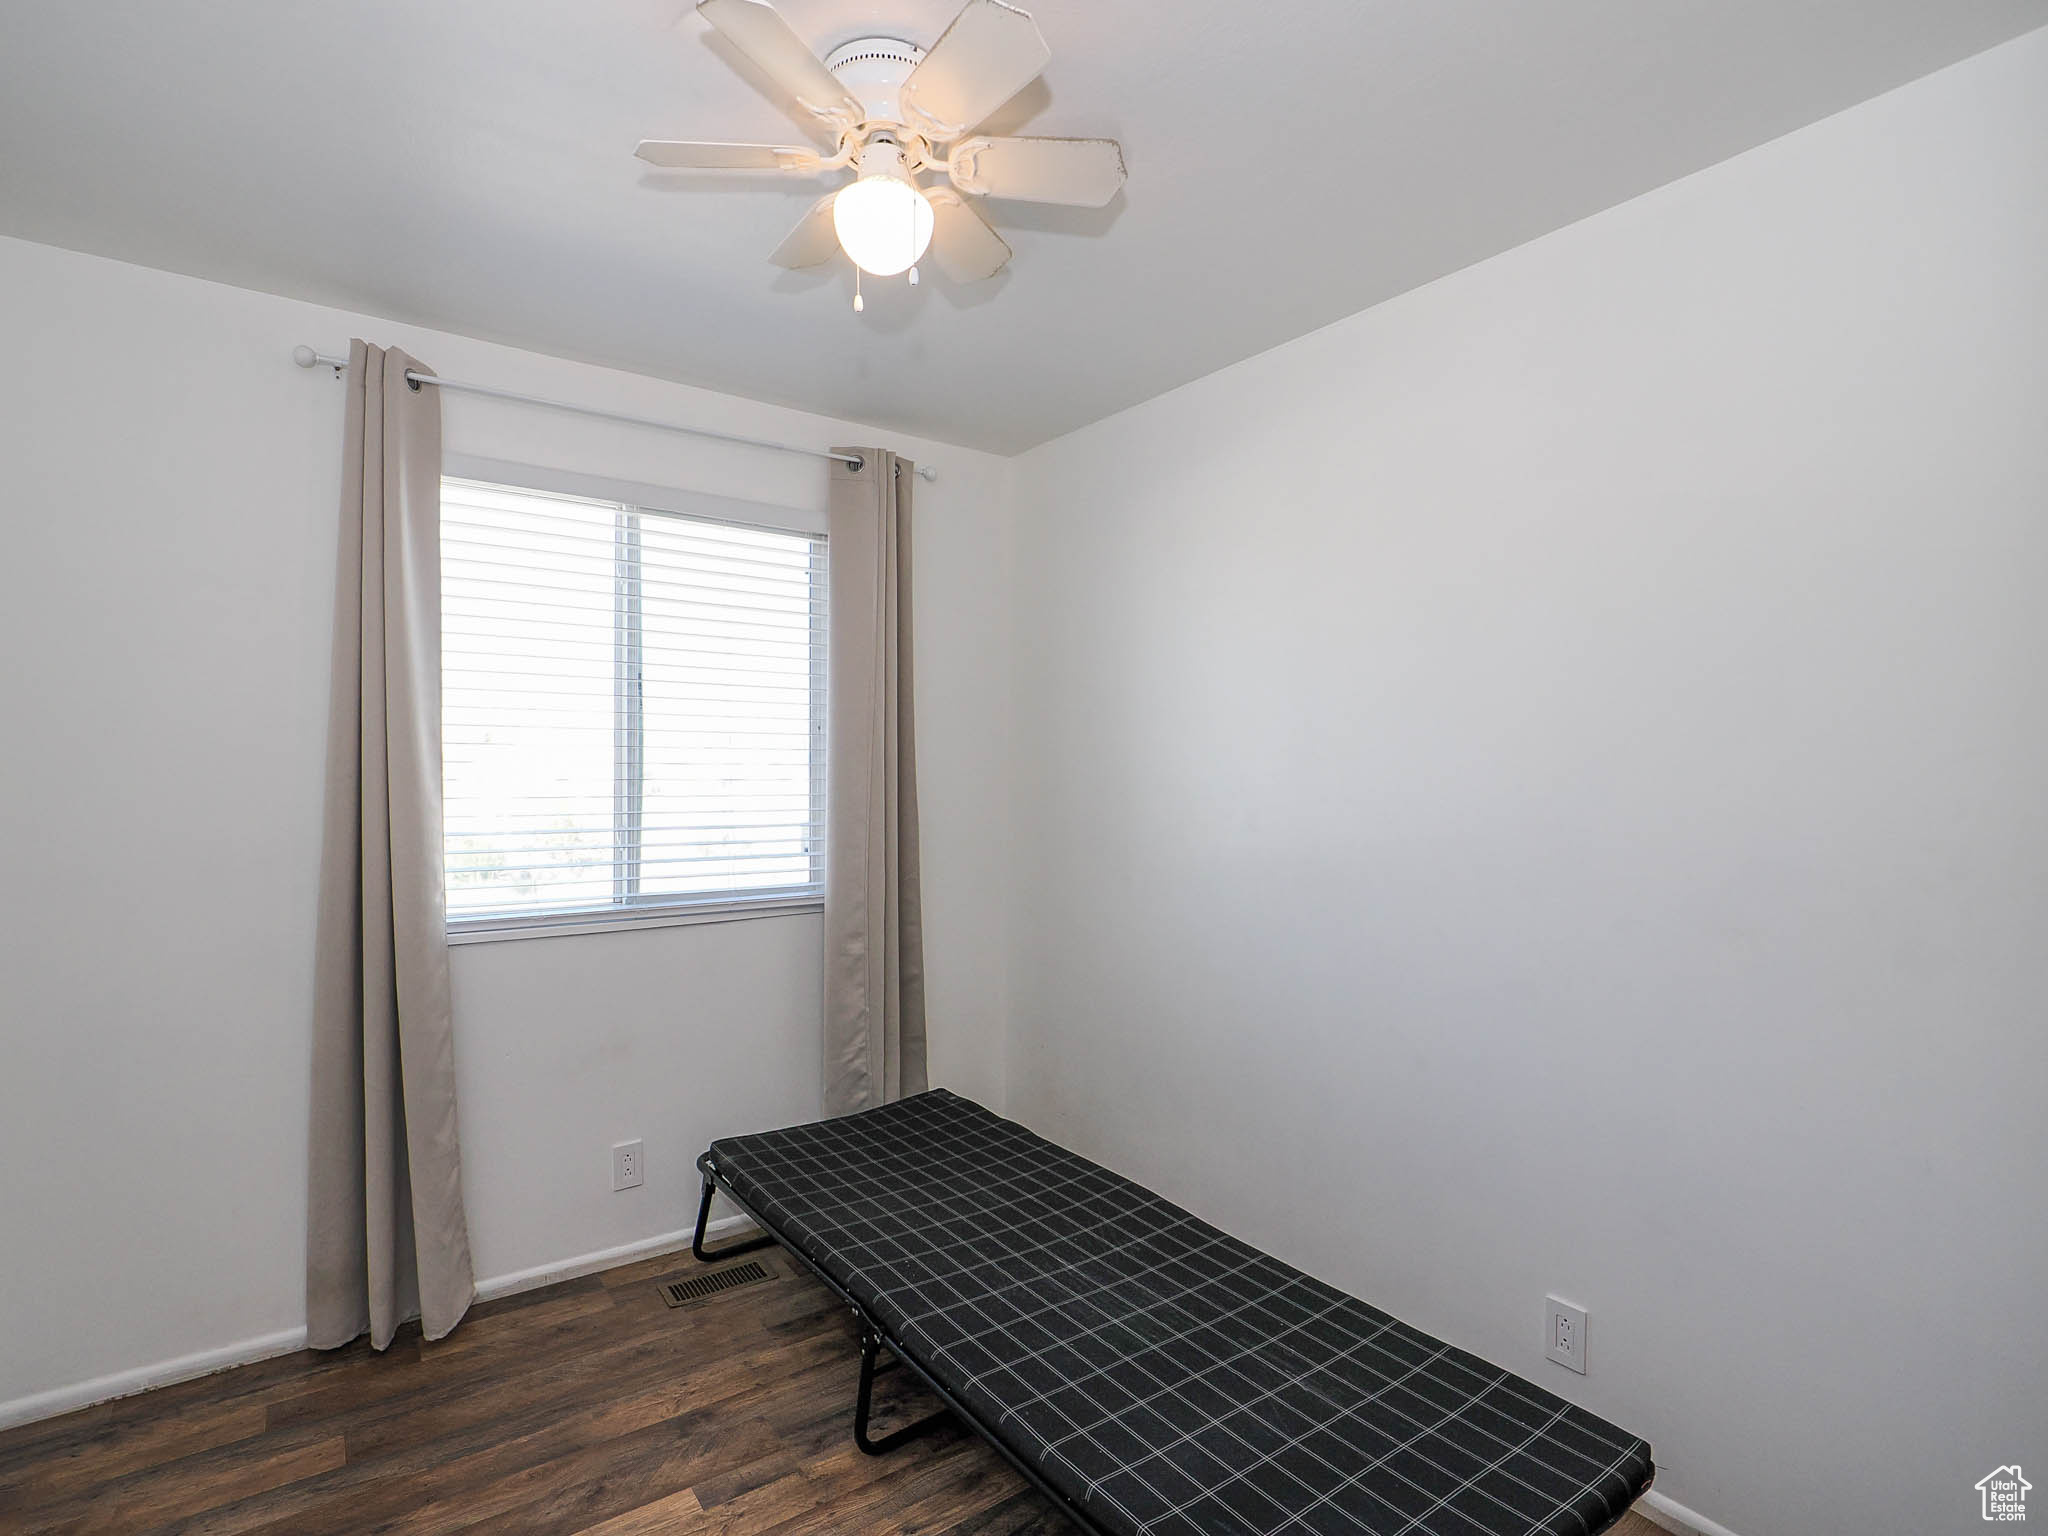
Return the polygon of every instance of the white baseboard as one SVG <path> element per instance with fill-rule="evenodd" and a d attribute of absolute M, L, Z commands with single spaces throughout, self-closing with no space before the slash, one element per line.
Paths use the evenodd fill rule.
<path fill-rule="evenodd" d="M 302 1326 L 0 1402 L 0 1430 L 57 1416 L 108 1401 L 304 1349 L 308 1330 Z M 695 1233 L 694 1228 L 661 1234 L 624 1245 L 476 1282 L 476 1300 L 487 1301 L 572 1279 L 647 1257 L 688 1248 Z M 750 1223 L 736 1215 L 708 1224 L 706 1238 L 716 1240 Z"/>
<path fill-rule="evenodd" d="M 576 1278 L 638 1260 L 688 1248 L 694 1236 L 694 1226 L 632 1243 L 478 1281 L 474 1288 L 477 1301 L 488 1301 Z M 715 1242 L 731 1232 L 751 1225 L 744 1216 L 734 1216 L 710 1222 L 706 1229 L 706 1241 Z"/>
<path fill-rule="evenodd" d="M 1734 1532 L 1652 1489 L 1639 1500 L 1635 1508 L 1653 1523 L 1677 1536 L 1735 1536 Z"/>
<path fill-rule="evenodd" d="M 302 1326 L 108 1375 L 0 1403 L 0 1430 L 48 1418 L 107 1401 L 303 1349 L 307 1330 Z"/>

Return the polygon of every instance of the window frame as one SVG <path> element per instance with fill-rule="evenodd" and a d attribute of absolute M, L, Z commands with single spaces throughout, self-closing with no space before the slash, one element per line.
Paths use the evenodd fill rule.
<path fill-rule="evenodd" d="M 823 596 L 830 564 L 825 512 L 462 454 L 444 453 L 440 476 L 634 507 L 633 534 L 636 543 L 638 513 L 660 514 L 814 538 L 809 577 L 814 598 Z M 616 904 L 608 909 L 589 908 L 469 918 L 445 914 L 446 942 L 450 945 L 580 935 L 818 913 L 823 909 L 825 849 L 822 837 L 811 853 L 812 882 L 820 888 L 818 894 L 720 895 Z M 814 742 L 825 744 L 829 706 L 824 669 L 829 665 L 829 647 L 812 658 L 811 723 Z M 827 782 L 826 748 L 813 752 L 811 769 L 814 803 L 823 808 Z M 628 631 L 614 630 L 618 668 L 634 665 Z M 623 757 L 636 749 L 631 733 L 622 730 L 614 750 Z M 630 830 L 616 826 L 621 811 L 615 806 L 615 839 Z"/>

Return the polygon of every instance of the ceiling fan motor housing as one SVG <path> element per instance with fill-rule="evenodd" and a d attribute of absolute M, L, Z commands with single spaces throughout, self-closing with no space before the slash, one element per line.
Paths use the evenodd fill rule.
<path fill-rule="evenodd" d="M 868 123 L 903 123 L 899 97 L 900 87 L 925 54 L 925 50 L 903 40 L 883 37 L 863 37 L 845 43 L 826 56 L 824 65 L 863 106 Z"/>

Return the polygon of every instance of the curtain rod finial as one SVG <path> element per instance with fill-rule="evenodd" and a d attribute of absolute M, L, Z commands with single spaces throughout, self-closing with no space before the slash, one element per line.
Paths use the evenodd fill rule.
<path fill-rule="evenodd" d="M 315 350 L 310 346 L 302 344 L 294 348 L 292 358 L 295 364 L 302 368 L 311 368 L 318 362 L 318 356 Z"/>

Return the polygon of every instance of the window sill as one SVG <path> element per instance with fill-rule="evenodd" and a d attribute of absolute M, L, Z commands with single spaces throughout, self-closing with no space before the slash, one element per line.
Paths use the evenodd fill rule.
<path fill-rule="evenodd" d="M 579 913 L 450 924 L 445 940 L 450 947 L 507 941 L 554 938 L 789 916 L 823 912 L 822 898 L 805 897 L 785 900 L 708 903 L 631 910 L 617 914 Z"/>

